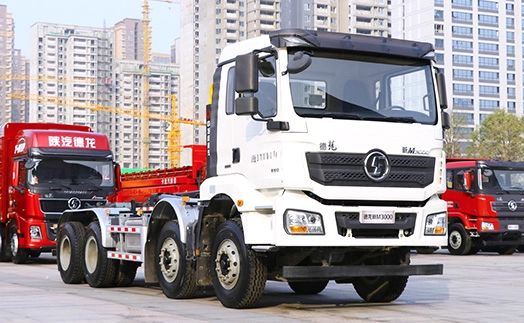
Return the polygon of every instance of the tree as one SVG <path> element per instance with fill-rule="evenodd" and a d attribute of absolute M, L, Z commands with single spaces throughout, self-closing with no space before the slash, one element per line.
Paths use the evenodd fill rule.
<path fill-rule="evenodd" d="M 471 133 L 471 141 L 467 149 L 468 156 L 479 158 L 488 158 L 502 160 L 520 161 L 524 160 L 524 138 L 522 135 L 524 132 L 524 121 L 513 114 L 508 113 L 501 109 L 488 116 L 476 130 Z"/>
<path fill-rule="evenodd" d="M 464 127 L 467 124 L 463 115 L 458 113 L 451 113 L 451 128 L 445 131 L 444 136 L 444 150 L 447 157 L 461 157 L 463 152 L 461 150 L 461 146 L 460 141 L 467 139 L 463 131 L 461 131 Z"/>

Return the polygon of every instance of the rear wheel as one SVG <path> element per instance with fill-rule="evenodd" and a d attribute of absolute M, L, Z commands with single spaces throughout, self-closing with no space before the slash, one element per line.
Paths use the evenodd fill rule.
<path fill-rule="evenodd" d="M 11 258 L 14 264 L 25 264 L 29 255 L 29 249 L 20 248 L 19 240 L 18 229 L 16 224 L 11 224 L 9 230 L 9 247 L 11 254 Z"/>
<path fill-rule="evenodd" d="M 156 254 L 156 265 L 157 275 L 159 278 L 159 282 L 164 294 L 168 297 L 176 299 L 191 298 L 196 293 L 196 275 L 194 263 L 186 258 L 186 252 L 184 244 L 180 241 L 180 231 L 176 222 L 170 221 L 165 224 L 161 231 L 157 245 Z"/>
<path fill-rule="evenodd" d="M 116 260 L 107 258 L 107 250 L 102 246 L 100 225 L 96 222 L 89 223 L 84 242 L 84 267 L 86 282 L 92 287 L 107 287 L 112 285 L 115 281 L 118 262 Z"/>
<path fill-rule="evenodd" d="M 83 244 L 85 237 L 85 227 L 79 222 L 67 222 L 60 227 L 57 237 L 57 263 L 59 272 L 64 283 L 69 284 L 77 284 L 83 282 L 85 276 L 83 266 Z"/>
<path fill-rule="evenodd" d="M 449 228 L 448 245 L 448 249 L 451 254 L 456 255 L 465 255 L 469 254 L 472 248 L 473 244 L 472 240 L 470 236 L 461 223 L 453 223 Z"/>
<path fill-rule="evenodd" d="M 0 224 L 0 262 L 6 262 L 11 261 L 11 257 L 10 257 L 8 245 L 9 245 L 8 241 L 8 237 L 7 228 L 5 224 Z"/>
<path fill-rule="evenodd" d="M 215 267 L 211 274 L 215 291 L 219 300 L 225 307 L 232 308 L 246 308 L 253 307 L 260 299 L 264 291 L 267 273 L 267 269 L 255 252 L 247 247 L 244 241 L 244 237 L 240 219 L 224 221 L 219 227 L 212 246 L 211 258 L 214 259 Z"/>
<path fill-rule="evenodd" d="M 141 263 L 136 262 L 121 260 L 119 263 L 114 285 L 120 287 L 127 287 L 132 285 L 136 276 L 137 270 Z"/>
<path fill-rule="evenodd" d="M 408 280 L 408 276 L 378 276 L 376 277 L 358 277 L 353 280 L 353 286 L 354 288 L 361 298 L 369 302 L 390 302 L 398 298 L 403 292 L 406 286 Z M 369 265 L 375 265 L 379 264 L 386 265 L 408 265 L 410 261 L 410 257 L 409 250 L 399 250 L 386 255 L 385 255 L 369 263 Z"/>
<path fill-rule="evenodd" d="M 306 295 L 314 295 L 319 293 L 323 291 L 327 285 L 329 281 L 313 281 L 311 282 L 288 282 L 288 284 L 293 291 L 297 294 Z"/>

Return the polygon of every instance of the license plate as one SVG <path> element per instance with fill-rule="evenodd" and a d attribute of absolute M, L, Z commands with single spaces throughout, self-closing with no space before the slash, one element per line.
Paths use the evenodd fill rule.
<path fill-rule="evenodd" d="M 369 224 L 390 224 L 395 223 L 395 217 L 394 212 L 390 211 L 363 211 L 360 215 L 360 223 Z"/>
<path fill-rule="evenodd" d="M 508 230 L 519 230 L 519 225 L 517 224 L 510 224 L 512 225 L 508 225 Z"/>

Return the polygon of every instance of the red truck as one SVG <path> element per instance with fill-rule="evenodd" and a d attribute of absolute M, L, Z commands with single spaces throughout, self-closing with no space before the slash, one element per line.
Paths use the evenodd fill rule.
<path fill-rule="evenodd" d="M 58 219 L 64 210 L 82 208 L 104 204 L 115 199 L 115 167 L 107 136 L 93 132 L 89 127 L 85 126 L 45 123 L 5 123 L 0 140 L 0 149 L 2 153 L 0 160 L 0 261 L 12 261 L 19 264 L 25 263 L 28 257 L 37 257 L 42 252 L 53 252 L 56 245 L 55 239 Z"/>
<path fill-rule="evenodd" d="M 481 250 L 486 251 L 494 251 L 500 254 L 512 254 L 518 246 L 524 244 L 524 162 L 511 162 L 482 159 L 447 159 L 447 190 L 441 197 L 448 202 L 448 249 L 451 254 L 461 255 L 474 254 Z"/>

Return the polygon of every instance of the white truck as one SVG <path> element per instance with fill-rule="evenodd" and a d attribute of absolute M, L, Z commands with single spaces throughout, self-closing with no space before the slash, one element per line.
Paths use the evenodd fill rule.
<path fill-rule="evenodd" d="M 298 294 L 320 293 L 329 282 L 350 283 L 365 301 L 388 302 L 401 296 L 410 275 L 437 275 L 443 272 L 442 264 L 410 265 L 410 249 L 443 246 L 447 241 L 446 203 L 438 197 L 445 189 L 445 155 L 443 151 L 443 131 L 449 127 L 443 76 L 433 65 L 433 46 L 427 43 L 340 33 L 286 29 L 227 46 L 222 52 L 214 77 L 212 96 L 207 113 L 207 174 L 198 192 L 176 195 L 161 194 L 150 199 L 152 210 L 137 212 L 135 204 L 67 211 L 60 217 L 57 244 L 58 269 L 65 284 L 87 282 L 91 287 L 122 286 L 133 282 L 138 265 L 143 264 L 146 283 L 159 283 L 165 295 L 175 299 L 192 297 L 199 286 L 213 286 L 218 299 L 227 308 L 245 308 L 254 306 L 262 296 L 267 280 L 284 281 Z"/>

